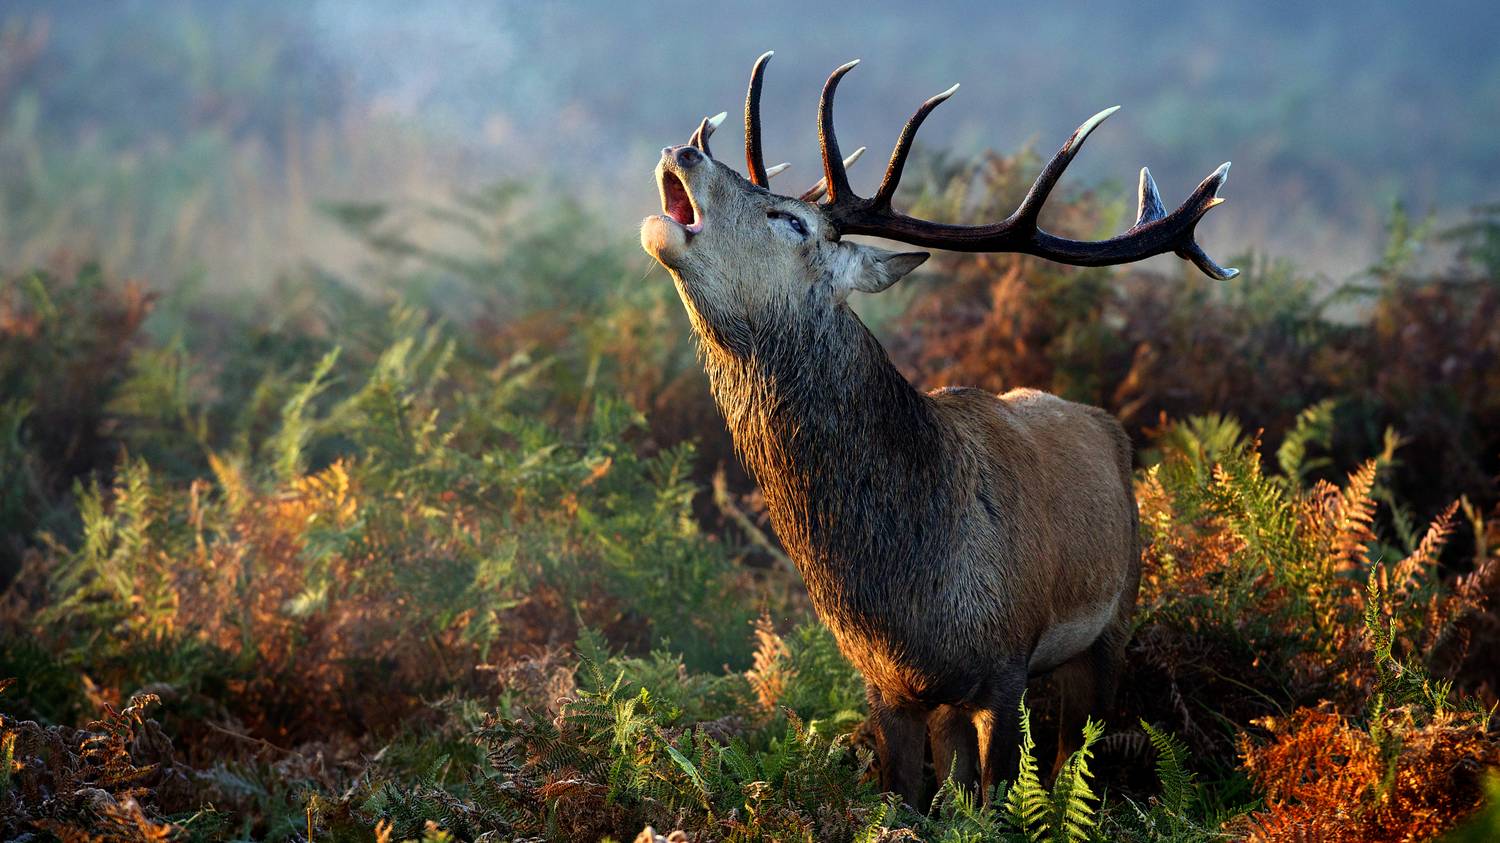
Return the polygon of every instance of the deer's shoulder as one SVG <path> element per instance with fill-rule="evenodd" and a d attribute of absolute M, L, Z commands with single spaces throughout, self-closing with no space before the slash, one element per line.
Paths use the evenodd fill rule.
<path fill-rule="evenodd" d="M 1099 408 L 1067 400 L 1040 390 L 1019 388 L 997 395 L 976 388 L 946 387 L 928 393 L 941 417 L 970 437 L 996 442 L 1004 441 L 1006 450 L 1021 448 L 1047 450 L 1057 448 L 1118 448 L 1121 441 L 1128 443 L 1121 425 L 1110 413 Z"/>

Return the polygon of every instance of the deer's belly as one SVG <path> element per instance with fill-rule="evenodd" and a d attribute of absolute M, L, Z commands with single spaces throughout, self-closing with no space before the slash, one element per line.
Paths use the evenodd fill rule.
<path fill-rule="evenodd" d="M 1108 600 L 1093 605 L 1065 620 L 1055 623 L 1043 632 L 1033 650 L 1028 665 L 1029 671 L 1034 674 L 1045 672 L 1054 668 L 1087 649 L 1097 638 L 1117 612 L 1117 600 Z"/>

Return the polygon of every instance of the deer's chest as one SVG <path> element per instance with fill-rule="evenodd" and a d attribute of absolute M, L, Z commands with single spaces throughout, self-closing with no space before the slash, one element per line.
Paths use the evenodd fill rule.
<path fill-rule="evenodd" d="M 804 573 L 819 616 L 834 634 L 841 650 L 863 676 L 889 699 L 922 704 L 958 704 L 970 701 L 983 681 L 990 663 L 1002 654 L 993 653 L 996 620 L 971 600 L 949 600 L 954 596 L 951 583 L 936 581 L 922 571 L 872 584 L 846 581 L 825 582 L 826 572 Z"/>

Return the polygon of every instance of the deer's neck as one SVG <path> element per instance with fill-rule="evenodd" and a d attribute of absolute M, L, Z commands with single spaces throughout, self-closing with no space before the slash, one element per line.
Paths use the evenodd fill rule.
<path fill-rule="evenodd" d="M 734 352 L 705 338 L 705 360 L 714 396 L 725 416 L 738 451 L 762 487 L 777 535 L 801 569 L 816 602 L 819 591 L 844 589 L 850 574 L 910 570 L 911 562 L 939 557 L 953 515 L 939 423 L 930 399 L 915 389 L 894 367 L 878 342 L 852 313 L 842 306 L 750 329 Z"/>

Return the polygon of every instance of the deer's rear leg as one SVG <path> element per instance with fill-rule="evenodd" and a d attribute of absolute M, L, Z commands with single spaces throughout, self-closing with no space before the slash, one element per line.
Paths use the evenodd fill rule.
<path fill-rule="evenodd" d="M 951 775 L 955 783 L 972 793 L 978 783 L 978 740 L 972 713 L 953 706 L 943 705 L 933 711 L 928 720 L 928 731 L 931 743 L 935 774 L 939 785 Z"/>
<path fill-rule="evenodd" d="M 909 805 L 916 809 L 920 807 L 924 753 L 926 746 L 926 712 L 914 708 L 887 703 L 872 684 L 867 690 L 877 741 L 877 753 L 880 766 L 880 784 L 882 790 L 898 794 Z"/>
<path fill-rule="evenodd" d="M 1057 752 L 1050 776 L 1054 781 L 1069 756 L 1081 746 L 1083 728 L 1088 717 L 1104 722 L 1111 713 L 1124 657 L 1125 644 L 1128 637 L 1128 625 L 1115 625 L 1105 630 L 1088 649 L 1059 666 L 1053 673 L 1059 697 L 1058 738 Z"/>

